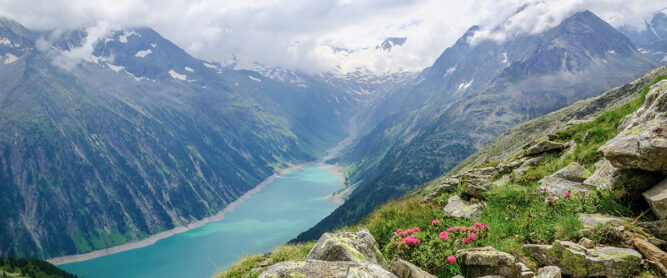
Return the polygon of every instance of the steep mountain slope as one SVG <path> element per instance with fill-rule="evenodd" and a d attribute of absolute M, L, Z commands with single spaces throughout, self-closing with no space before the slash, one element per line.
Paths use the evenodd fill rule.
<path fill-rule="evenodd" d="M 86 31 L 78 31 L 40 36 L 11 21 L 3 20 L 0 29 L 2 63 L 0 70 L 0 191 L 5 192 L 1 198 L 0 256 L 23 256 L 46 257 L 84 252 L 119 244 L 191 222 L 216 213 L 278 169 L 295 163 L 311 161 L 324 154 L 324 150 L 345 136 L 340 123 L 347 120 L 335 115 L 336 104 L 331 102 L 333 90 L 297 86 L 288 82 L 277 82 L 250 71 L 234 71 L 194 58 L 150 29 L 142 28 L 119 31 L 93 45 L 92 55 L 76 61 L 67 55 L 85 44 Z"/>
<path fill-rule="evenodd" d="M 640 31 L 632 27 L 622 26 L 618 29 L 622 32 L 636 45 L 643 54 L 662 64 L 667 63 L 667 8 L 656 13 L 650 21 L 646 21 L 645 24 L 644 29 Z"/>
<path fill-rule="evenodd" d="M 473 45 L 467 38 L 476 32 L 476 27 L 471 28 L 454 46 L 446 50 L 433 66 L 421 73 L 413 88 L 397 91 L 385 106 L 395 111 L 366 136 L 343 157 L 341 161 L 354 164 L 350 179 L 360 185 L 347 202 L 313 228 L 299 236 L 296 240 L 308 240 L 316 238 L 323 232 L 359 219 L 367 214 L 376 206 L 442 174 L 513 125 L 566 106 L 578 100 L 597 95 L 608 89 L 633 79 L 654 67 L 656 63 L 640 54 L 625 36 L 590 12 L 586 11 L 574 14 L 555 27 L 535 35 L 514 35 L 503 41 L 485 40 Z M 504 30 L 503 23 L 496 30 Z M 412 103 L 404 107 L 400 103 Z"/>

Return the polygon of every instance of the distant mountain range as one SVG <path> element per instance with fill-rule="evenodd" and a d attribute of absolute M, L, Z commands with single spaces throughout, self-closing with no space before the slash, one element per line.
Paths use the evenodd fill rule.
<path fill-rule="evenodd" d="M 636 78 L 659 64 L 640 53 L 627 37 L 589 11 L 575 13 L 555 27 L 538 34 L 516 34 L 502 41 L 489 39 L 472 44 L 470 39 L 480 28 L 474 25 L 451 47 L 445 50 L 432 66 L 422 71 L 413 82 L 387 96 L 377 107 L 375 118 L 383 119 L 337 161 L 351 168 L 350 183 L 357 186 L 345 204 L 340 207 L 310 230 L 300 235 L 296 241 L 315 240 L 321 233 L 362 218 L 380 204 L 439 176 L 512 126 L 569 105 L 579 100 L 591 97 Z M 495 30 L 503 30 L 505 23 L 501 23 Z"/>

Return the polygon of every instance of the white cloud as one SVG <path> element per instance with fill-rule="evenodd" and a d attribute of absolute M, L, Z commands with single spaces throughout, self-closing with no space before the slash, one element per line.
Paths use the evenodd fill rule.
<path fill-rule="evenodd" d="M 255 0 L 167 0 L 10 0 L 0 2 L 0 15 L 12 17 L 32 29 L 100 27 L 100 22 L 114 22 L 121 27 L 146 26 L 153 28 L 195 56 L 211 61 L 225 61 L 236 55 L 239 65 L 249 67 L 255 61 L 265 65 L 289 67 L 315 72 L 337 65 L 342 67 L 371 66 L 377 70 L 408 69 L 430 66 L 437 57 L 472 25 L 494 26 L 513 13 L 525 0 L 481 0 L 477 1 L 443 0 Z M 626 25 L 642 28 L 643 21 L 665 6 L 653 0 L 560 0 L 538 3 L 523 15 L 515 17 L 505 29 L 514 32 L 535 32 L 556 24 L 573 11 L 588 9 L 615 26 Z M 394 48 L 390 53 L 370 51 L 384 39 L 391 36 L 409 38 L 403 46 Z M 329 46 L 334 46 L 352 49 L 368 49 L 348 55 L 333 52 Z M 74 57 L 84 56 L 88 48 L 83 48 L 66 55 Z M 495 36 L 485 27 L 488 36 Z M 534 15 L 547 15 L 538 18 Z"/>

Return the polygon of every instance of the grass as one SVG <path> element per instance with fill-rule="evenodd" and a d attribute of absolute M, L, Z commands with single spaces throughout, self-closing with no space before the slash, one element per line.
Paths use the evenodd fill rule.
<path fill-rule="evenodd" d="M 314 245 L 314 242 L 307 242 L 309 243 L 283 245 L 271 251 L 270 253 L 257 255 L 248 255 L 232 265 L 226 270 L 215 275 L 214 278 L 243 278 L 241 277 L 256 278 L 267 268 L 261 268 L 261 271 L 252 272 L 251 270 L 257 267 L 262 261 L 268 260 L 272 264 L 281 262 L 306 258 L 308 254 Z"/>

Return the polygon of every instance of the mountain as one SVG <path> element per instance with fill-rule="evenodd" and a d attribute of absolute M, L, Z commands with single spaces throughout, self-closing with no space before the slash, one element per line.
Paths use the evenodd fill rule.
<path fill-rule="evenodd" d="M 391 51 L 392 47 L 396 46 L 400 46 L 404 44 L 406 42 L 407 38 L 408 37 L 390 37 L 386 39 L 381 43 L 381 44 L 376 47 L 376 49 L 380 49 L 386 51 Z"/>
<path fill-rule="evenodd" d="M 257 72 L 225 68 L 218 64 L 196 59 L 148 27 L 116 31 L 95 43 L 87 41 L 89 34 L 84 30 L 61 32 L 33 32 L 13 21 L 2 19 L 0 26 L 0 190 L 7 193 L 1 196 L 0 256 L 28 256 L 41 258 L 86 252 L 127 242 L 213 215 L 280 168 L 317 159 L 344 136 L 349 115 L 334 113 L 342 106 L 332 101 L 338 92 L 313 79 L 296 82 L 270 79 Z"/>
<path fill-rule="evenodd" d="M 662 64 L 667 63 L 667 8 L 654 14 L 654 15 L 650 21 L 645 21 L 643 30 L 638 30 L 632 27 L 624 26 L 619 27 L 619 30 L 625 34 L 639 49 L 643 54 Z"/>
<path fill-rule="evenodd" d="M 473 26 L 451 47 L 445 50 L 432 66 L 422 71 L 414 81 L 387 97 L 377 110 L 387 115 L 377 126 L 347 151 L 339 160 L 344 164 L 351 164 L 350 183 L 358 185 L 347 202 L 311 229 L 297 237 L 297 241 L 313 240 L 324 232 L 361 219 L 378 205 L 441 175 L 512 126 L 566 106 L 582 99 L 598 95 L 611 88 L 634 79 L 657 65 L 639 52 L 625 36 L 589 11 L 575 13 L 556 26 L 537 34 L 513 34 L 503 41 L 487 39 L 474 43 L 469 39 L 479 28 Z M 504 31 L 504 25 L 511 21 L 512 15 L 494 31 Z"/>

